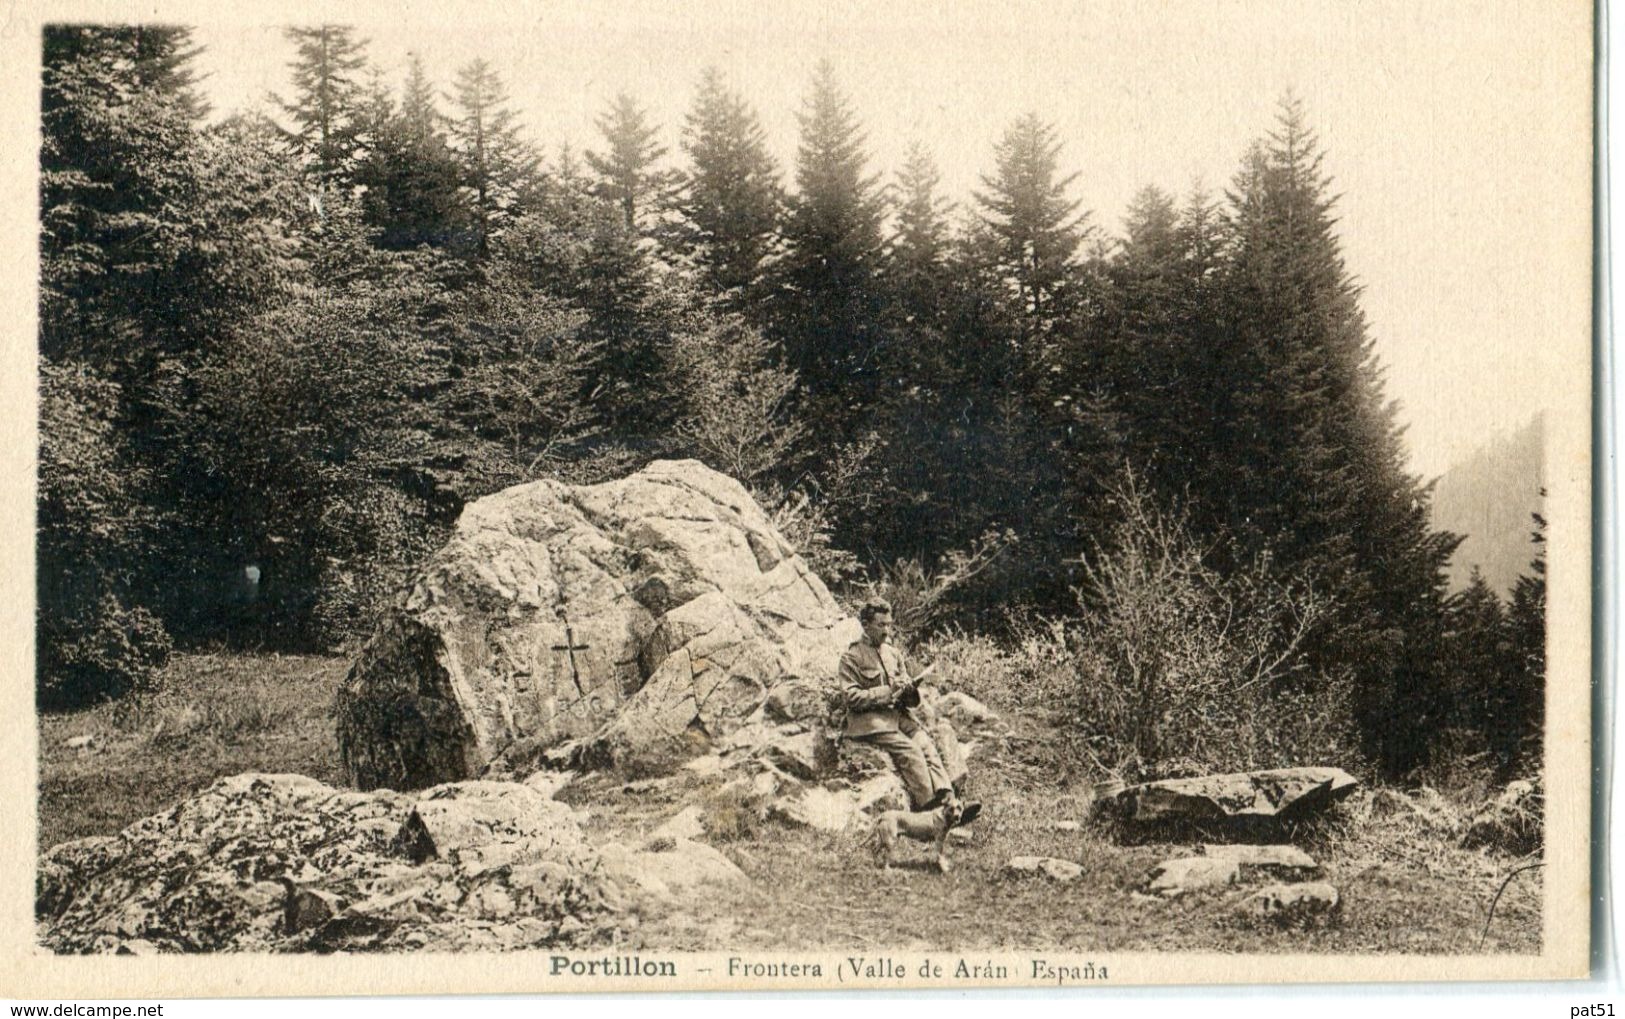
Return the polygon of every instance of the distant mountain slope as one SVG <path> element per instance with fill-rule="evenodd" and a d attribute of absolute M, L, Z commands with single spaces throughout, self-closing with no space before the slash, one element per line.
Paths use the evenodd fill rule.
<path fill-rule="evenodd" d="M 1531 513 L 1541 510 L 1541 490 L 1545 483 L 1543 448 L 1544 416 L 1538 416 L 1516 432 L 1497 437 L 1464 460 L 1454 465 L 1438 479 L 1433 502 L 1433 526 L 1466 536 L 1449 566 L 1452 589 L 1465 588 L 1473 566 L 1477 564 L 1489 585 L 1504 596 L 1520 574 L 1526 573 L 1533 554 Z"/>

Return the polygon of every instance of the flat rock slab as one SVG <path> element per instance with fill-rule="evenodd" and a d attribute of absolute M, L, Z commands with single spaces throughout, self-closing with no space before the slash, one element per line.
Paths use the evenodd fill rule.
<path fill-rule="evenodd" d="M 1303 767 L 1166 780 L 1125 787 L 1115 792 L 1106 791 L 1103 796 L 1127 808 L 1124 815 L 1135 823 L 1180 820 L 1199 822 L 1271 819 L 1285 820 L 1311 815 L 1353 792 L 1359 781 L 1341 769 L 1330 767 Z"/>
<path fill-rule="evenodd" d="M 1274 884 L 1266 887 L 1244 900 L 1240 907 L 1242 914 L 1286 924 L 1326 917 L 1336 912 L 1340 905 L 1339 893 L 1334 886 L 1323 882 L 1306 882 L 1287 884 Z"/>
<path fill-rule="evenodd" d="M 1154 867 L 1147 875 L 1147 891 L 1164 898 L 1173 898 L 1192 892 L 1230 886 L 1240 881 L 1240 867 L 1236 861 L 1204 856 L 1166 860 Z"/>
<path fill-rule="evenodd" d="M 1312 874 L 1319 870 L 1319 864 L 1304 851 L 1294 846 L 1285 845 L 1207 844 L 1203 848 L 1203 856 L 1209 859 L 1232 862 L 1238 865 L 1244 878 L 1263 873 L 1281 877 L 1300 877 Z"/>
<path fill-rule="evenodd" d="M 1041 875 L 1055 881 L 1063 883 L 1070 882 L 1080 877 L 1082 873 L 1082 866 L 1073 862 L 1051 857 L 1025 856 L 1018 856 L 1013 858 L 1006 864 L 1005 871 L 1010 874 L 1025 875 Z"/>

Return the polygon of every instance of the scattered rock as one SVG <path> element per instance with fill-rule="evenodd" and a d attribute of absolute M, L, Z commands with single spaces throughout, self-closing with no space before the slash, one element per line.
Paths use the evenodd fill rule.
<path fill-rule="evenodd" d="M 1024 875 L 1029 874 L 1040 874 L 1052 880 L 1063 883 L 1073 881 L 1082 875 L 1082 867 L 1076 863 L 1052 857 L 1024 856 L 1016 856 L 1008 862 L 1005 869 L 1007 873 Z"/>
<path fill-rule="evenodd" d="M 871 816 L 882 811 L 904 809 L 907 804 L 907 796 L 900 780 L 893 774 L 877 774 L 856 784 L 838 780 L 821 785 L 802 786 L 772 800 L 766 807 L 766 815 L 794 827 L 809 827 L 829 831 L 843 831 L 857 823 L 861 817 Z"/>
<path fill-rule="evenodd" d="M 578 773 L 569 771 L 543 771 L 536 772 L 524 780 L 524 784 L 545 798 L 552 799 L 575 779 Z"/>
<path fill-rule="evenodd" d="M 629 477 L 597 485 L 572 487 L 549 479 L 511 488 L 468 504 L 447 544 L 430 558 L 405 598 L 359 654 L 336 699 L 339 744 L 347 775 L 359 788 L 415 789 L 472 778 L 508 748 L 529 740 L 539 760 L 546 748 L 569 747 L 569 761 L 591 763 L 666 752 L 693 729 L 715 738 L 739 726 L 788 681 L 805 683 L 777 699 L 778 710 L 797 717 L 813 703 L 812 689 L 831 682 L 836 661 L 859 631 L 740 484 L 693 461 L 658 461 Z"/>
<path fill-rule="evenodd" d="M 1177 820 L 1197 822 L 1218 822 L 1269 819 L 1283 820 L 1307 816 L 1352 793 L 1359 781 L 1340 769 L 1328 767 L 1305 767 L 1165 780 L 1124 787 L 1112 794 L 1109 786 L 1098 794 L 1116 804 L 1126 818 L 1138 822 Z"/>
<path fill-rule="evenodd" d="M 603 872 L 631 895 L 649 898 L 664 904 L 674 903 L 706 886 L 749 886 L 749 879 L 740 869 L 717 850 L 701 843 L 681 838 L 659 839 L 659 847 L 634 852 L 620 843 L 609 843 L 600 849 Z"/>
<path fill-rule="evenodd" d="M 71 750 L 83 750 L 90 749 L 98 745 L 99 741 L 95 734 L 72 737 L 65 740 L 63 746 Z"/>
<path fill-rule="evenodd" d="M 833 770 L 835 759 L 833 743 L 820 732 L 808 732 L 791 735 L 777 735 L 761 745 L 756 754 L 780 770 L 794 777 L 809 781 L 816 780 Z"/>
<path fill-rule="evenodd" d="M 1467 823 L 1460 842 L 1464 848 L 1491 847 L 1512 855 L 1528 855 L 1541 847 L 1543 838 L 1543 797 L 1535 783 L 1525 780 L 1510 782 L 1494 799 L 1481 806 Z"/>
<path fill-rule="evenodd" d="M 701 777 L 710 777 L 721 774 L 724 769 L 721 757 L 714 754 L 707 754 L 695 758 L 685 763 L 683 769 Z"/>
<path fill-rule="evenodd" d="M 557 850 L 578 851 L 585 845 L 570 807 L 541 796 L 525 785 L 479 781 L 438 786 L 424 793 L 401 827 L 395 843 L 400 853 L 416 865 L 432 859 L 483 858 L 494 845 L 504 856 L 504 863 L 516 862 L 510 848 L 520 844 L 539 858 Z"/>
<path fill-rule="evenodd" d="M 1238 865 L 1242 878 L 1251 878 L 1261 873 L 1281 878 L 1299 878 L 1310 875 L 1319 870 L 1319 864 L 1304 851 L 1292 845 L 1206 844 L 1201 848 L 1205 858 L 1226 861 Z"/>
<path fill-rule="evenodd" d="M 1232 885 L 1240 880 L 1239 864 L 1232 860 L 1200 856 L 1172 859 L 1158 864 L 1147 874 L 1146 885 L 1148 892 L 1167 898 L 1174 898 L 1190 892 Z"/>
<path fill-rule="evenodd" d="M 998 721 L 998 715 L 981 702 L 962 691 L 954 691 L 945 694 L 933 702 L 933 707 L 938 716 L 945 718 L 959 726 L 967 727 L 985 724 Z"/>
<path fill-rule="evenodd" d="M 1340 899 L 1336 888 L 1324 882 L 1307 882 L 1290 884 L 1276 884 L 1265 887 L 1242 902 L 1241 910 L 1246 915 L 1285 924 L 1329 917 L 1337 911 L 1340 905 Z"/>
<path fill-rule="evenodd" d="M 684 808 L 676 815 L 663 822 L 652 834 L 651 838 L 697 839 L 706 833 L 701 817 L 701 812 L 698 806 L 691 805 Z"/>
<path fill-rule="evenodd" d="M 344 900 L 329 891 L 296 888 L 291 881 L 283 879 L 287 895 L 284 905 L 283 929 L 285 933 L 294 934 L 326 923 L 343 910 L 345 906 Z"/>
<path fill-rule="evenodd" d="M 1064 833 L 1075 833 L 1082 830 L 1082 826 L 1080 822 L 1069 820 L 1054 821 L 1050 826 L 1051 830 Z"/>
<path fill-rule="evenodd" d="M 846 790 L 834 791 L 818 786 L 808 786 L 787 797 L 775 801 L 766 808 L 768 816 L 794 827 L 809 827 L 830 831 L 842 831 L 848 826 L 856 812 L 855 798 Z"/>

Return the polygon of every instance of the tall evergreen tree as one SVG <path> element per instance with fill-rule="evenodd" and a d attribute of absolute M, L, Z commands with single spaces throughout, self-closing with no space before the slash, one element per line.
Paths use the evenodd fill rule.
<path fill-rule="evenodd" d="M 672 422 L 673 401 L 650 398 L 664 374 L 663 349 L 670 344 L 673 310 L 664 304 L 662 288 L 649 253 L 625 223 L 623 207 L 600 196 L 571 149 L 565 146 L 550 167 L 536 199 L 536 213 L 520 219 L 495 249 L 498 261 L 515 266 L 539 290 L 570 302 L 588 315 L 581 331 L 600 350 L 588 375 L 588 392 L 594 393 L 593 408 L 605 433 L 632 445 L 651 445 Z"/>
<path fill-rule="evenodd" d="M 877 178 L 866 170 L 865 136 L 829 62 L 817 67 L 799 119 L 801 132 L 796 171 L 797 193 L 793 196 L 784 232 L 786 254 L 777 269 L 774 314 L 787 356 L 819 410 L 814 427 L 833 427 L 832 435 L 849 434 L 857 410 L 872 401 L 879 376 L 882 302 L 879 280 L 883 249 L 881 228 L 884 211 Z"/>
<path fill-rule="evenodd" d="M 649 219 L 666 201 L 673 181 L 670 173 L 659 168 L 658 164 L 667 151 L 658 141 L 659 129 L 648 122 L 647 114 L 630 95 L 620 92 L 605 113 L 598 118 L 597 125 L 604 138 L 604 152 L 587 152 L 585 158 L 597 177 L 597 194 L 621 210 L 627 230 L 636 233 L 647 233 Z"/>
<path fill-rule="evenodd" d="M 193 151 L 199 110 L 190 88 L 186 36 L 179 30 L 47 25 L 43 38 L 41 182 L 41 353 L 50 358 L 85 358 L 106 370 L 155 345 L 167 345 L 173 330 L 165 328 L 177 309 L 167 307 L 162 282 L 186 255 L 166 221 L 197 183 Z"/>
<path fill-rule="evenodd" d="M 533 147 L 520 137 L 518 120 L 501 79 L 485 59 L 476 59 L 458 70 L 452 97 L 456 111 L 451 124 L 451 134 L 462 168 L 462 179 L 474 220 L 475 246 L 480 253 L 488 252 L 490 239 L 500 234 L 520 213 L 521 197 L 534 185 L 539 158 Z"/>
<path fill-rule="evenodd" d="M 293 90 L 292 100 L 278 100 L 279 105 L 291 117 L 294 127 L 290 134 L 296 150 L 307 160 L 310 171 L 322 187 L 347 183 L 354 168 L 368 93 L 361 73 L 366 66 L 365 39 L 358 38 L 351 26 L 327 24 L 311 27 L 290 27 L 284 30 L 285 37 L 296 45 L 296 56 L 291 63 Z"/>
<path fill-rule="evenodd" d="M 1028 335 L 1048 329 L 1062 312 L 1062 294 L 1074 267 L 1078 248 L 1088 234 L 1086 217 L 1078 214 L 1079 201 L 1066 194 L 1079 174 L 1059 175 L 1061 145 L 1052 126 L 1041 121 L 1034 112 L 1012 122 L 995 147 L 995 173 L 982 176 L 983 188 L 975 197 L 983 212 L 983 220 L 997 243 L 997 263 L 1029 324 Z"/>
<path fill-rule="evenodd" d="M 1315 650 L 1323 667 L 1351 667 L 1356 674 L 1359 713 L 1369 752 L 1387 769 L 1404 770 L 1420 759 L 1440 708 L 1437 652 L 1444 586 L 1442 569 L 1457 539 L 1430 531 L 1427 490 L 1407 469 L 1394 409 L 1383 397 L 1381 374 L 1357 299 L 1358 287 L 1346 270 L 1333 228 L 1333 203 L 1321 151 L 1298 102 L 1284 100 L 1276 130 L 1251 153 L 1231 195 L 1234 254 L 1225 281 L 1226 322 L 1213 370 L 1223 372 L 1208 419 L 1215 429 L 1210 451 L 1226 480 L 1215 503 L 1227 532 L 1255 551 L 1267 545 L 1284 567 L 1308 572 L 1341 600 L 1341 610 Z"/>
<path fill-rule="evenodd" d="M 362 202 L 367 223 L 378 232 L 379 245 L 399 250 L 425 245 L 444 249 L 468 242 L 469 211 L 461 190 L 461 165 L 449 146 L 446 117 L 438 110 L 434 91 L 417 56 L 412 56 L 398 109 L 374 113 L 368 156 L 357 172 L 357 180 L 367 188 Z"/>
<path fill-rule="evenodd" d="M 1125 235 L 1106 272 L 1110 282 L 1100 320 L 1104 374 L 1115 381 L 1114 401 L 1128 421 L 1129 456 L 1140 478 L 1167 502 L 1185 503 L 1192 492 L 1205 487 L 1205 456 L 1200 432 L 1215 374 L 1208 361 L 1214 344 L 1211 336 L 1218 313 L 1211 277 L 1217 263 L 1216 216 L 1211 200 L 1197 191 L 1181 211 L 1168 193 L 1149 186 L 1136 196 L 1125 218 Z"/>
<path fill-rule="evenodd" d="M 1544 697 L 1546 686 L 1546 645 L 1547 631 L 1546 600 L 1546 518 L 1533 513 L 1534 530 L 1530 533 L 1534 549 L 1528 573 L 1519 577 L 1512 590 L 1508 610 L 1508 629 L 1514 681 L 1511 687 L 1508 708 L 1509 718 L 1516 721 L 1517 728 L 1499 749 L 1508 764 L 1526 763 L 1538 766 L 1541 748 L 1540 739 L 1544 725 Z"/>
<path fill-rule="evenodd" d="M 905 315 L 914 323 L 936 323 L 949 286 L 946 276 L 951 250 L 949 219 L 953 206 L 940 192 L 941 175 L 934 159 L 922 145 L 915 143 L 910 146 L 903 165 L 898 172 L 894 190 L 895 225 L 890 238 L 887 271 L 892 291 Z"/>
<path fill-rule="evenodd" d="M 41 589 L 42 638 L 42 662 L 73 663 L 75 634 L 101 631 L 99 647 L 117 659 L 106 637 L 152 621 L 136 608 L 169 610 L 208 573 L 196 551 L 219 541 L 193 509 L 215 480 L 190 468 L 199 365 L 213 356 L 222 337 L 266 302 L 284 298 L 294 253 L 288 232 L 303 207 L 281 143 L 264 123 L 237 118 L 200 130 L 189 39 L 183 30 L 143 27 L 50 26 L 44 35 L 40 347 L 51 420 L 42 422 L 42 462 L 53 461 L 41 502 L 41 559 L 64 583 Z M 86 456 L 86 471 L 62 470 L 62 459 Z M 96 474 L 112 464 L 123 477 L 114 484 Z M 92 577 L 93 590 L 75 587 Z"/>
<path fill-rule="evenodd" d="M 674 202 L 680 218 L 672 232 L 671 247 L 694 261 L 704 278 L 735 307 L 740 307 L 761 281 L 764 268 L 774 252 L 783 199 L 777 166 L 767 150 L 765 134 L 757 116 L 741 95 L 727 88 L 718 70 L 709 67 L 703 74 L 695 100 L 682 129 L 681 146 L 690 163 Z"/>

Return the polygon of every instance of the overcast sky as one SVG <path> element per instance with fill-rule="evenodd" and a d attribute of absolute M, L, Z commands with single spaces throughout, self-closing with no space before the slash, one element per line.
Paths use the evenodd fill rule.
<path fill-rule="evenodd" d="M 370 39 L 370 55 L 396 83 L 413 51 L 444 88 L 458 65 L 483 55 L 506 81 L 531 137 L 551 153 L 561 143 L 596 146 L 594 119 L 618 90 L 631 93 L 650 110 L 675 155 L 678 128 L 702 68 L 713 64 L 756 105 L 788 180 L 796 145 L 796 113 L 813 65 L 831 59 L 867 130 L 874 169 L 890 176 L 910 140 L 935 152 L 950 196 L 964 201 L 991 164 L 992 145 L 1008 121 L 1030 110 L 1056 124 L 1067 170 L 1080 172 L 1074 190 L 1099 226 L 1116 234 L 1132 194 L 1147 183 L 1183 193 L 1196 179 L 1222 189 L 1251 139 L 1271 128 L 1278 98 L 1289 88 L 1304 101 L 1340 194 L 1340 229 L 1349 268 L 1365 284 L 1364 304 L 1418 471 L 1431 476 L 1542 408 L 1537 347 L 1571 335 L 1590 296 L 1554 283 L 1548 267 L 1573 256 L 1581 203 L 1552 204 L 1589 164 L 1589 109 L 1574 84 L 1589 66 L 1588 40 L 1561 22 L 1550 15 L 1564 4 L 1475 3 L 1458 0 L 1127 3 L 797 3 L 757 0 L 747 3 L 537 3 L 522 10 L 468 7 L 451 23 L 434 7 L 398 6 L 387 18 L 342 14 Z M 288 17 L 240 12 L 236 24 L 200 23 L 208 92 L 222 111 L 258 105 L 269 90 L 285 91 L 291 48 L 275 25 Z"/>

